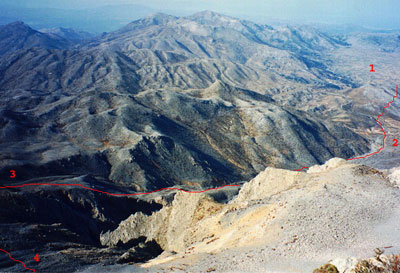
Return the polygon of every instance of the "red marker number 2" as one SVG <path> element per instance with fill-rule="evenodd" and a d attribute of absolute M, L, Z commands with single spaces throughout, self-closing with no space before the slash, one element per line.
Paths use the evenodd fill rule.
<path fill-rule="evenodd" d="M 10 170 L 10 174 L 11 172 L 10 178 L 15 178 L 16 177 L 15 172 L 15 170 Z"/>
<path fill-rule="evenodd" d="M 370 72 L 375 72 L 374 67 L 373 69 L 373 64 L 370 64 L 371 69 Z"/>
<path fill-rule="evenodd" d="M 392 145 L 395 147 L 399 146 L 398 145 L 398 140 L 397 139 L 393 139 L 394 144 Z"/>

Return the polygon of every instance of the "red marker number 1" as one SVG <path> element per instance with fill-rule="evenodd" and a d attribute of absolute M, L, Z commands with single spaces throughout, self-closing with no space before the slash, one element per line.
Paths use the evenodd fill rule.
<path fill-rule="evenodd" d="M 10 174 L 11 172 L 10 178 L 15 178 L 16 177 L 15 172 L 15 170 L 10 170 Z"/>
<path fill-rule="evenodd" d="M 373 64 L 370 64 L 371 69 L 370 72 L 375 72 L 374 67 L 373 69 Z"/>

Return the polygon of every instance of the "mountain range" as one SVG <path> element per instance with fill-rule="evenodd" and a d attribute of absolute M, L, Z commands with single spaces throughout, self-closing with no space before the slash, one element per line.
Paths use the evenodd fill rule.
<path fill-rule="evenodd" d="M 122 29 L 76 44 L 74 40 L 35 31 L 20 22 L 3 27 L 3 33 L 11 32 L 20 43 L 8 48 L 0 60 L 0 89 L 7 94 L 2 101 L 2 120 L 3 150 L 7 151 L 2 159 L 3 173 L 10 169 L 17 169 L 21 180 L 37 177 L 39 171 L 47 175 L 96 174 L 115 182 L 133 186 L 140 190 L 148 190 L 180 184 L 212 186 L 248 179 L 268 166 L 292 168 L 323 162 L 334 156 L 348 158 L 368 151 L 369 143 L 367 138 L 356 133 L 349 128 L 324 116 L 322 112 L 333 110 L 317 106 L 306 112 L 303 106 L 326 93 L 334 94 L 344 89 L 360 87 L 359 83 L 329 70 L 326 65 L 331 61 L 323 53 L 350 46 L 341 38 L 332 37 L 312 29 L 295 29 L 290 27 L 278 30 L 210 12 L 204 12 L 182 18 L 159 14 L 133 22 Z"/>
<path fill-rule="evenodd" d="M 272 27 L 207 11 L 184 17 L 177 17 L 159 13 L 133 22 L 115 31 L 94 36 L 84 32 L 61 28 L 35 30 L 20 21 L 0 27 L 0 186 L 30 183 L 70 183 L 115 193 L 141 193 L 172 186 L 187 190 L 196 190 L 248 181 L 267 168 L 272 167 L 291 170 L 323 163 L 333 157 L 351 158 L 376 151 L 382 146 L 383 132 L 376 119 L 394 95 L 398 72 L 400 38 L 398 33 L 353 33 L 345 35 L 323 32 L 309 26 Z M 136 211 L 148 215 L 171 203 L 175 193 L 164 193 L 154 199 L 144 196 L 139 198 L 107 196 L 86 191 L 76 186 L 67 189 L 42 187 L 1 191 L 3 205 L 0 214 L 4 246 L 21 251 L 21 259 L 30 256 L 29 250 L 35 247 L 44 255 L 50 255 L 57 249 L 63 249 L 71 263 L 67 267 L 71 272 L 89 264 L 98 264 L 100 258 L 112 263 L 132 246 L 137 253 L 133 261 L 144 261 L 161 253 L 160 242 L 146 240 L 140 236 L 127 243 L 103 250 L 100 240 L 102 232 L 116 229 L 120 222 Z M 392 104 L 381 120 L 389 142 L 400 133 L 400 105 Z M 388 169 L 396 166 L 399 156 L 389 144 L 382 157 L 370 158 L 369 165 Z M 227 203 L 237 192 L 221 191 L 217 197 Z M 117 202 L 135 210 L 115 210 Z M 38 267 L 49 268 L 53 264 L 48 260 Z M 30 217 L 22 217 L 18 211 L 30 211 Z M 60 255 L 52 263 L 62 263 Z M 42 235 L 48 239 L 37 239 L 35 234 Z M 374 64 L 375 72 L 370 72 L 370 64 Z M 10 177 L 10 170 L 15 171 L 15 178 Z M 83 252 L 81 260 L 75 259 Z"/>

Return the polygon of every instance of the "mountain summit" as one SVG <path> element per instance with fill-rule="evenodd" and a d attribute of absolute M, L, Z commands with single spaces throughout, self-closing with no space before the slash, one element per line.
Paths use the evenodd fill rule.
<path fill-rule="evenodd" d="M 35 47 L 45 48 L 52 49 L 63 49 L 68 47 L 72 44 L 69 41 L 61 37 L 52 37 L 48 35 L 35 30 L 34 30 L 24 23 L 19 21 L 0 27 L 0 56 L 10 52 L 21 49 L 25 49 Z"/>
<path fill-rule="evenodd" d="M 364 162 L 387 169 L 397 167 L 400 157 L 399 149 L 390 142 L 400 135 L 400 106 L 394 97 L 396 82 L 400 77 L 398 47 L 400 43 L 395 34 L 354 34 L 347 36 L 327 34 L 310 27 L 269 27 L 206 11 L 185 18 L 159 14 L 135 21 L 120 29 L 88 40 L 72 41 L 70 31 L 60 30 L 39 32 L 19 22 L 0 27 L 0 235 L 3 247 L 36 271 L 96 272 L 124 270 L 129 263 L 143 263 L 165 251 L 157 262 L 190 257 L 181 264 L 185 271 L 257 272 L 263 270 L 267 260 L 295 264 L 305 257 L 325 259 L 329 246 L 368 250 L 393 242 L 376 240 L 375 232 L 367 240 L 354 236 L 359 232 L 373 232 L 372 224 L 390 221 L 385 227 L 398 227 L 397 217 L 385 217 L 398 209 L 398 195 L 383 171 L 359 165 L 359 158 L 346 165 L 347 159 L 373 153 Z M 237 260 L 229 248 L 247 247 L 258 242 L 266 243 L 257 249 L 259 262 L 254 267 L 236 262 L 251 259 L 253 254 L 240 252 Z M 22 271 L 21 264 L 11 262 L 5 254 L 7 261 L 0 260 L 0 267 L 11 272 Z M 205 255 L 207 267 L 193 261 L 189 253 Z M 221 257 L 222 263 L 211 265 L 222 247 L 229 249 Z M 38 253 L 41 263 L 34 263 L 32 253 Z M 376 73 L 368 72 L 373 59 Z M 326 165 L 312 167 L 304 174 L 305 167 L 322 164 L 327 161 Z M 172 271 L 172 266 L 167 267 L 153 271 Z M 211 188 L 219 188 L 203 194 L 197 193 Z M 378 125 L 376 118 L 385 109 Z M 115 263 L 126 264 L 116 268 Z"/>
<path fill-rule="evenodd" d="M 3 148 L 15 155 L 3 162 L 3 171 L 27 164 L 20 154 L 10 152 L 22 142 L 36 144 L 27 150 L 40 151 L 45 154 L 38 158 L 33 151 L 29 156 L 30 169 L 44 169 L 50 176 L 73 172 L 80 175 L 90 173 L 101 176 L 105 179 L 143 191 L 176 185 L 216 186 L 250 178 L 268 166 L 294 169 L 301 166 L 324 162 L 332 156 L 349 157 L 367 152 L 370 140 L 324 114 L 325 108 L 318 105 L 327 96 L 313 90 L 337 90 L 351 88 L 355 83 L 339 74 L 334 74 L 326 68 L 331 61 L 325 54 L 343 46 L 336 38 L 308 29 L 273 29 L 208 11 L 186 17 L 176 17 L 163 14 L 157 14 L 134 22 L 121 29 L 75 45 L 73 49 L 63 49 L 54 37 L 58 37 L 32 30 L 20 23 L 16 24 L 28 30 L 14 32 L 19 41 L 27 40 L 21 37 L 26 34 L 29 41 L 36 41 L 32 50 L 32 43 L 9 47 L 4 44 L 11 38 L 4 35 L 1 41 L 8 53 L 0 62 L 0 88 L 7 91 L 6 97 L 19 94 L 24 107 L 8 104 L 5 99 L 2 134 L 9 136 L 21 131 L 17 138 L 7 138 Z M 19 177 L 28 180 L 34 171 Z M 1 28 L 3 32 L 13 28 L 12 24 Z M 34 130 L 28 131 L 22 129 L 28 124 Z M 72 164 L 62 168 L 65 159 Z"/>
<path fill-rule="evenodd" d="M 205 10 L 186 17 L 187 18 L 196 21 L 201 21 L 205 24 L 212 23 L 219 23 L 224 22 L 226 23 L 230 21 L 240 21 L 240 20 L 233 17 L 214 12 L 209 10 Z"/>

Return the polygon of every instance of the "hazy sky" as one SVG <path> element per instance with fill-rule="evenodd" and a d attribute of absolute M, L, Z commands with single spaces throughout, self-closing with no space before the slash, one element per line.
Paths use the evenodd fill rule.
<path fill-rule="evenodd" d="M 205 10 L 211 10 L 227 14 L 255 20 L 259 22 L 265 22 L 277 20 L 281 20 L 285 22 L 306 23 L 321 23 L 338 24 L 349 23 L 372 28 L 400 28 L 400 1 L 396 0 L 0 0 L 0 5 L 5 4 L 24 5 L 30 7 L 47 7 L 76 9 L 97 7 L 106 5 L 127 4 L 138 4 L 162 11 L 178 15 L 184 15 L 198 11 Z"/>

